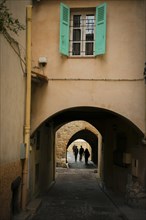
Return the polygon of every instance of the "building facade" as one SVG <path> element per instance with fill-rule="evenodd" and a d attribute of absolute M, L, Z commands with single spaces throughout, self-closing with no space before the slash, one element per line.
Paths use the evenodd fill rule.
<path fill-rule="evenodd" d="M 26 15 L 26 4 L 32 4 L 32 35 L 31 44 L 32 56 L 31 60 L 32 70 L 31 117 L 31 132 L 29 152 L 28 189 L 25 193 L 27 194 L 27 203 L 40 193 L 46 191 L 55 179 L 56 155 L 57 142 L 55 137 L 60 128 L 68 123 L 81 120 L 86 122 L 96 129 L 99 136 L 95 137 L 92 130 L 84 128 L 76 134 L 72 134 L 64 143 L 70 144 L 78 138 L 86 140 L 94 146 L 98 143 L 94 156 L 98 166 L 99 174 L 105 185 L 115 191 L 125 193 L 129 176 L 140 183 L 145 189 L 146 185 L 146 146 L 143 138 L 146 132 L 145 114 L 146 115 L 144 68 L 146 43 L 145 38 L 145 14 L 146 4 L 145 0 L 98 0 L 83 1 L 71 0 L 49 0 L 17 1 L 11 0 L 6 2 L 16 17 L 25 23 Z M 0 46 L 1 104 L 1 144 L 0 148 L 1 190 L 1 215 L 4 220 L 10 217 L 13 193 L 12 188 L 15 180 L 23 180 L 22 174 L 23 162 L 20 157 L 20 145 L 24 143 L 25 97 L 25 75 L 21 67 L 19 59 L 4 37 L 0 33 Z M 25 49 L 25 30 L 17 39 Z"/>
<path fill-rule="evenodd" d="M 100 171 L 106 185 L 117 191 L 125 192 L 129 174 L 145 186 L 145 169 L 146 165 L 143 156 L 146 152 L 146 148 L 142 141 L 145 133 L 145 84 L 143 75 L 145 59 L 145 1 L 130 0 L 124 1 L 91 1 L 58 1 L 34 1 L 32 25 L 32 56 L 33 63 L 32 67 L 33 71 L 46 76 L 48 79 L 48 84 L 33 84 L 32 97 L 32 140 L 39 130 L 39 136 L 43 135 L 41 129 L 47 129 L 52 131 L 53 138 L 49 146 L 45 141 L 46 146 L 41 142 L 39 151 L 46 149 L 50 159 L 50 151 L 53 154 L 52 159 L 43 160 L 43 165 L 49 166 L 55 173 L 54 164 L 56 164 L 55 157 L 55 133 L 59 128 L 69 122 L 76 120 L 82 120 L 86 121 L 92 125 L 98 130 L 102 137 L 102 142 L 100 150 L 102 165 Z M 38 163 L 41 171 L 42 164 L 41 158 Z M 52 174 L 52 180 L 56 177 Z M 79 136 L 82 138 L 83 134 Z"/>
<path fill-rule="evenodd" d="M 25 91 L 26 71 L 25 67 L 26 45 L 26 31 L 24 30 L 18 33 L 18 36 L 13 33 L 10 33 L 10 38 L 5 38 L 1 32 L 0 35 L 0 211 L 1 219 L 6 220 L 10 219 L 12 215 L 17 213 L 20 209 L 21 203 L 21 198 L 20 194 L 22 182 L 22 167 L 23 165 L 20 159 L 20 147 L 24 140 L 24 132 L 25 110 Z M 27 0 L 21 1 L 16 1 L 10 0 L 6 2 L 7 9 L 8 7 L 10 13 L 12 13 L 13 18 L 18 19 L 20 23 L 26 26 L 26 5 L 31 3 Z"/>
<path fill-rule="evenodd" d="M 143 72 L 145 60 L 145 37 L 144 1 L 118 1 L 114 2 L 108 1 L 106 3 L 106 38 L 105 40 L 106 50 L 104 54 L 96 55 L 65 55 L 60 51 L 61 43 L 66 41 L 60 40 L 60 35 L 64 36 L 61 32 L 60 27 L 62 27 L 60 13 L 61 1 L 36 1 L 33 10 L 33 40 L 32 44 L 33 56 L 33 62 L 32 67 L 34 70 L 38 67 L 39 57 L 43 56 L 47 58 L 47 65 L 40 67 L 40 73 L 44 73 L 49 79 L 48 86 L 42 87 L 35 92 L 34 100 L 33 104 L 34 108 L 32 124 L 32 131 L 43 121 L 56 112 L 76 106 L 91 106 L 106 109 L 117 113 L 130 120 L 143 132 L 145 131 L 144 119 L 145 115 L 144 108 L 139 108 L 143 103 L 145 91 L 144 90 Z M 63 1 L 70 9 L 70 14 L 74 13 L 74 11 L 80 15 L 83 9 L 95 14 L 96 7 L 106 1 L 82 1 L 80 2 L 74 1 Z M 69 47 L 72 41 L 68 39 L 68 54 L 70 50 Z M 75 43 L 85 41 L 81 39 Z M 43 110 L 43 115 L 38 113 Z M 96 35 L 94 29 L 94 38 Z M 85 37 L 93 37 L 88 35 Z M 72 31 L 70 26 L 69 31 Z M 35 99 L 37 96 L 37 102 Z M 56 102 L 53 100 L 59 100 Z M 39 108 L 37 105 L 39 102 Z M 43 99 L 41 94 L 43 94 Z"/>

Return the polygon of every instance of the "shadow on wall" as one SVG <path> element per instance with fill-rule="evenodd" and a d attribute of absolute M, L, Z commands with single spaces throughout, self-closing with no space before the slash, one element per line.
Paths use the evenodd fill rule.
<path fill-rule="evenodd" d="M 12 195 L 11 204 L 11 214 L 14 215 L 18 214 L 20 211 L 20 198 L 19 200 L 20 196 L 19 198 L 20 194 L 21 178 L 19 175 L 12 183 L 11 186 Z"/>

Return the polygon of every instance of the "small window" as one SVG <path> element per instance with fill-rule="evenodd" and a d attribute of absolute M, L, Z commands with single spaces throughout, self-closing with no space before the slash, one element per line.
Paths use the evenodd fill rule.
<path fill-rule="evenodd" d="M 66 5 L 61 3 L 60 8 L 60 53 L 67 56 L 92 56 L 101 55 L 105 54 L 106 48 L 106 3 L 100 5 L 95 8 L 84 10 L 86 9 L 71 9 Z"/>
<path fill-rule="evenodd" d="M 70 44 L 70 48 L 69 55 L 72 56 L 83 56 L 94 55 L 94 45 L 95 37 L 94 39 L 95 31 L 95 14 L 85 13 L 86 12 L 78 14 L 76 13 L 71 13 L 70 28 L 70 40 L 69 38 Z"/>

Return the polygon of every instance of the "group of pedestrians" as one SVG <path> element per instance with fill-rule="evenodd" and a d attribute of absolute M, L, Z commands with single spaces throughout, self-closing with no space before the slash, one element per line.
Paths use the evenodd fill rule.
<path fill-rule="evenodd" d="M 81 162 L 84 155 L 85 159 L 85 163 L 87 166 L 88 162 L 88 159 L 90 155 L 89 151 L 86 147 L 85 151 L 83 147 L 81 146 L 79 150 L 78 149 L 78 148 L 75 144 L 73 147 L 73 151 L 75 158 L 75 163 L 77 160 L 78 152 L 79 154 L 79 159 Z"/>

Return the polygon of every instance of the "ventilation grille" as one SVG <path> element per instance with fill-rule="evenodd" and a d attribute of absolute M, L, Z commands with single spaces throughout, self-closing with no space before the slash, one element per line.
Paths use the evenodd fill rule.
<path fill-rule="evenodd" d="M 104 5 L 102 8 L 101 6 L 98 10 L 98 22 L 105 20 L 104 19 Z"/>
<path fill-rule="evenodd" d="M 64 7 L 63 8 L 63 21 L 68 22 L 68 9 Z"/>

